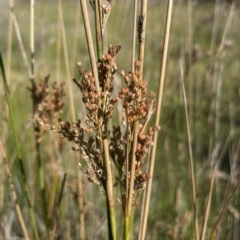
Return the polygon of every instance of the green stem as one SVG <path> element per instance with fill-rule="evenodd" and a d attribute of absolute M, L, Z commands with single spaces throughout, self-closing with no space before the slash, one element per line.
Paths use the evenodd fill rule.
<path fill-rule="evenodd" d="M 116 224 L 114 207 L 113 190 L 113 186 L 112 175 L 109 155 L 108 144 L 108 140 L 106 136 L 102 141 L 104 152 L 104 161 L 106 173 L 107 176 L 105 189 L 106 191 L 107 203 L 108 219 L 109 233 L 110 239 L 116 240 Z M 92 71 L 94 76 L 97 92 L 99 96 L 101 94 L 101 90 L 99 85 L 98 74 L 97 63 L 96 63 L 94 50 L 92 38 L 91 31 L 86 3 L 86 0 L 80 0 L 85 30 L 87 41 L 89 55 L 91 63 Z M 100 18 L 101 18 L 99 0 L 94 0 L 95 4 L 96 28 L 96 34 L 97 36 L 96 41 L 99 61 L 102 57 L 102 38 Z"/>
<path fill-rule="evenodd" d="M 129 232 L 130 221 L 129 220 L 129 216 L 125 216 L 124 219 L 124 227 L 123 240 L 128 240 Z"/>
<path fill-rule="evenodd" d="M 15 146 L 17 151 L 17 155 L 18 161 L 20 165 L 20 168 L 23 179 L 24 189 L 25 195 L 27 199 L 29 210 L 30 213 L 32 226 L 34 231 L 35 239 L 38 240 L 39 240 L 39 237 L 37 228 L 36 221 L 33 210 L 30 198 L 29 190 L 27 184 L 26 173 L 24 169 L 22 154 L 19 142 L 15 125 L 14 121 L 15 117 L 14 118 L 12 104 L 10 96 L 9 91 L 7 84 L 7 81 L 5 73 L 4 65 L 1 52 L 0 53 L 0 65 L 2 73 L 4 85 L 5 94 L 9 110 L 9 114 L 10 122 L 12 128 L 14 139 Z"/>
<path fill-rule="evenodd" d="M 108 146 L 108 142 L 107 138 L 104 138 L 102 142 L 103 144 L 104 153 L 105 157 L 105 165 L 107 177 L 106 185 L 107 199 L 108 224 L 109 234 L 109 239 L 111 239 L 115 240 L 116 238 L 116 227 L 115 212 L 113 195 L 112 178 L 112 173 L 110 163 Z M 96 0 L 95 3 L 95 17 L 96 33 L 96 37 L 97 53 L 98 61 L 101 61 L 103 52 L 103 39 L 102 30 L 101 26 L 102 20 L 100 1 Z M 107 126 L 104 126 L 104 132 L 107 128 Z M 99 91 L 99 95 L 101 91 L 101 89 L 100 88 Z M 103 105 L 105 106 L 105 102 Z"/>
<path fill-rule="evenodd" d="M 45 220 L 47 223 L 47 205 L 45 195 L 45 191 L 44 176 L 43 172 L 42 161 L 40 151 L 40 145 L 36 136 L 36 145 L 37 155 L 38 171 L 39 183 L 42 199 L 44 214 Z"/>
<path fill-rule="evenodd" d="M 117 239 L 116 236 L 117 236 L 116 231 L 116 225 L 115 212 L 113 194 L 113 188 L 112 183 L 113 183 L 109 155 L 108 147 L 108 143 L 107 139 L 103 139 L 102 144 L 103 142 L 104 155 L 105 153 L 104 163 L 106 171 L 106 177 L 107 175 L 105 190 L 106 188 L 107 205 L 108 219 L 108 223 L 109 235 L 111 240 L 115 240 Z"/>
<path fill-rule="evenodd" d="M 117 239 L 116 234 L 116 225 L 115 216 L 115 212 L 114 205 L 112 208 L 109 202 L 109 201 L 108 197 L 106 200 L 107 204 L 107 209 L 108 225 L 108 232 L 109 240 L 115 240 Z"/>
<path fill-rule="evenodd" d="M 99 0 L 96 0 L 95 3 L 95 19 L 96 35 L 96 40 L 97 50 L 97 54 L 98 60 L 101 60 L 103 52 L 103 38 L 101 24 L 101 15 L 100 4 Z"/>

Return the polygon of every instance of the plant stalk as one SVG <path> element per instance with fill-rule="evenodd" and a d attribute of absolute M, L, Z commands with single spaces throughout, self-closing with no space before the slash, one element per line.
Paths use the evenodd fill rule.
<path fill-rule="evenodd" d="M 164 84 L 166 67 L 168 48 L 169 39 L 171 22 L 173 0 L 169 0 L 168 3 L 166 21 L 164 38 L 163 53 L 161 64 L 161 72 L 159 81 L 160 83 L 158 88 L 158 92 L 157 107 L 155 121 L 155 126 L 159 125 L 159 122 L 161 114 L 161 109 L 163 92 L 163 88 Z M 142 215 L 141 216 L 141 224 L 140 229 L 142 230 L 138 237 L 139 240 L 144 240 L 146 235 L 146 230 L 149 208 L 151 191 L 153 175 L 154 166 L 155 162 L 155 158 L 157 146 L 157 140 L 158 136 L 157 132 L 155 132 L 153 138 L 153 144 L 152 149 L 150 155 L 150 160 L 149 173 L 151 177 L 148 181 L 146 189 L 146 196 L 144 200 L 143 201 L 143 206 L 145 206 L 145 208 Z"/>

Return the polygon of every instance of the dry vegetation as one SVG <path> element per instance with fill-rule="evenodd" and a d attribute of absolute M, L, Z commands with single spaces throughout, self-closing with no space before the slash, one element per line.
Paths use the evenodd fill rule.
<path fill-rule="evenodd" d="M 240 240 L 240 194 L 239 190 L 240 178 L 240 71 L 240 32 L 240 10 L 234 1 L 205 3 L 186 1 L 174 1 L 171 19 L 170 39 L 166 37 L 165 26 L 170 12 L 167 1 L 148 1 L 147 14 L 144 7 L 145 0 L 139 1 L 134 16 L 134 1 L 105 1 L 101 14 L 96 10 L 98 1 L 53 1 L 41 0 L 32 5 L 33 1 L 0 1 L 0 45 L 4 66 L 1 62 L 1 75 L 4 81 L 4 69 L 8 86 L 0 83 L 0 240 L 21 237 L 25 239 L 164 239 L 231 239 Z M 88 13 L 91 28 L 86 31 L 86 20 L 86 13 Z M 86 40 L 86 33 L 94 41 Z M 143 219 L 147 220 L 146 233 Z M 84 2 L 88 5 L 84 11 Z M 15 10 L 10 11 L 9 4 Z M 95 24 L 95 18 L 101 16 Z"/>

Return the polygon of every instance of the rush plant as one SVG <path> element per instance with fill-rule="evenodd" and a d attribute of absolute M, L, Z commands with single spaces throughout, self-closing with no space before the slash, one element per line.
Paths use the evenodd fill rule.
<path fill-rule="evenodd" d="M 87 9 L 86 2 L 82 0 L 81 5 L 92 71 L 85 71 L 82 66 L 81 62 L 77 63 L 80 77 L 79 80 L 72 79 L 81 92 L 82 100 L 86 110 L 86 115 L 84 119 L 80 119 L 75 122 L 66 121 L 59 118 L 57 126 L 51 126 L 51 129 L 56 132 L 62 137 L 74 143 L 73 150 L 79 153 L 78 166 L 87 177 L 89 181 L 95 183 L 106 196 L 108 220 L 109 239 L 117 239 L 117 228 L 115 216 L 115 201 L 120 198 L 124 220 L 124 226 L 123 239 L 129 239 L 131 230 L 130 225 L 133 209 L 138 203 L 138 199 L 147 182 L 152 176 L 144 169 L 146 157 L 153 143 L 152 138 L 155 133 L 161 129 L 158 125 L 149 127 L 148 123 L 153 112 L 153 101 L 149 101 L 146 97 L 147 91 L 147 81 L 142 80 L 143 59 L 143 55 L 140 54 L 139 60 L 133 62 L 132 70 L 126 73 L 123 70 L 119 72 L 116 61 L 116 56 L 122 47 L 109 44 L 106 54 L 103 54 L 103 35 L 107 20 L 114 3 L 114 1 L 90 1 L 95 14 L 97 57 L 96 61 Z M 121 121 L 121 125 L 113 125 L 111 128 L 109 123 L 116 108 L 117 103 L 121 103 Z M 141 32 L 138 28 L 138 35 L 141 34 L 141 41 L 139 41 L 140 53 L 144 50 L 144 38 L 143 36 L 146 17 L 141 17 Z M 117 73 L 119 73 L 122 79 L 122 87 L 117 95 L 114 95 L 115 82 Z M 39 120 L 42 125 L 49 126 L 43 119 Z M 137 29 L 133 35 L 133 39 L 136 40 Z M 135 21 L 133 25 L 139 24 L 135 15 Z M 116 195 L 120 192 L 120 196 Z"/>
<path fill-rule="evenodd" d="M 87 177 L 89 181 L 95 183 L 106 196 L 108 204 L 108 211 L 111 215 L 109 220 L 109 224 L 111 235 L 111 239 L 116 239 L 116 223 L 114 213 L 114 203 L 117 198 L 114 193 L 120 192 L 120 196 L 122 208 L 125 220 L 125 228 L 124 239 L 127 239 L 129 231 L 129 219 L 131 215 L 133 207 L 137 205 L 140 194 L 145 187 L 147 181 L 151 176 L 143 170 L 145 158 L 152 144 L 152 137 L 155 132 L 160 130 L 160 126 L 146 127 L 153 111 L 151 102 L 149 104 L 145 96 L 147 92 L 147 82 L 139 79 L 140 73 L 139 71 L 140 61 L 135 61 L 135 71 L 125 74 L 123 70 L 120 73 L 125 86 L 121 88 L 117 96 L 113 96 L 113 92 L 115 76 L 117 72 L 117 65 L 115 59 L 117 53 L 120 47 L 110 45 L 108 49 L 108 53 L 102 56 L 102 60 L 98 62 L 99 84 L 99 93 L 97 90 L 97 82 L 90 71 L 85 71 L 80 62 L 78 64 L 80 79 L 74 81 L 82 94 L 82 100 L 86 109 L 86 118 L 73 123 L 59 119 L 59 125 L 50 127 L 64 138 L 75 143 L 71 150 L 79 152 L 79 167 Z M 122 107 L 122 124 L 114 126 L 110 130 L 109 122 L 115 109 L 116 103 L 121 101 Z M 108 185 L 110 185 L 113 196 L 112 202 L 110 202 L 109 190 Z M 134 135 L 137 134 L 137 141 L 134 145 Z M 107 152 L 104 146 L 104 141 L 107 141 Z M 114 188 L 119 188 L 121 191 L 114 191 Z M 136 122 L 139 122 L 138 129 L 136 129 Z M 132 190 L 130 184 L 133 180 L 133 185 Z M 135 166 L 132 170 L 133 161 Z M 111 177 L 109 183 L 109 174 Z"/>

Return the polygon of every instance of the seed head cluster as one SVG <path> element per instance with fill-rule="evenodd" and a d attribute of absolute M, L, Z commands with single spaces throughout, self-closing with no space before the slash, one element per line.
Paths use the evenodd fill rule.
<path fill-rule="evenodd" d="M 43 79 L 41 79 L 39 84 L 36 84 L 35 81 L 32 81 L 32 87 L 28 87 L 28 89 L 31 93 L 32 100 L 33 102 L 33 106 L 35 126 L 35 132 L 40 141 L 41 136 L 44 130 L 41 128 L 41 124 L 38 124 L 41 122 L 45 124 L 52 124 L 54 120 L 54 119 L 58 118 L 59 115 L 64 105 L 63 101 L 63 97 L 66 95 L 65 90 L 65 83 L 62 83 L 59 87 L 56 82 L 53 83 L 51 87 L 51 91 L 49 88 L 49 77 L 51 76 L 48 76 Z"/>
<path fill-rule="evenodd" d="M 89 182 L 93 182 L 99 186 L 101 190 L 105 190 L 105 176 L 104 172 L 105 170 L 103 164 L 103 158 L 101 146 L 97 147 L 96 144 L 96 140 L 93 136 L 89 135 L 88 128 L 83 128 L 81 125 L 81 120 L 77 120 L 79 122 L 70 124 L 68 121 L 64 122 L 59 117 L 58 122 L 59 122 L 58 127 L 52 126 L 52 130 L 60 134 L 61 137 L 65 138 L 69 141 L 74 142 L 78 147 L 72 147 L 72 150 L 79 152 L 80 156 L 80 161 L 79 166 L 82 171 L 87 175 Z"/>
<path fill-rule="evenodd" d="M 113 96 L 113 92 L 115 76 L 117 72 L 117 65 L 115 59 L 116 55 L 121 47 L 109 45 L 108 53 L 102 56 L 102 60 L 98 64 L 98 83 L 91 72 L 85 72 L 80 62 L 78 64 L 79 72 L 80 76 L 79 80 L 74 79 L 74 81 L 79 88 L 82 94 L 82 100 L 85 106 L 87 112 L 85 121 L 86 127 L 83 127 L 80 120 L 75 123 L 64 122 L 60 119 L 57 127 L 52 126 L 52 129 L 68 140 L 74 142 L 76 146 L 71 149 L 80 153 L 80 161 L 79 165 L 82 171 L 86 174 L 89 181 L 95 183 L 104 191 L 106 191 L 106 183 L 107 175 L 104 161 L 105 157 L 102 143 L 105 137 L 108 141 L 109 155 L 116 168 L 115 182 L 111 183 L 115 186 L 120 185 L 123 205 L 129 188 L 129 182 L 132 157 L 135 153 L 134 193 L 133 200 L 134 205 L 140 192 L 145 186 L 147 181 L 151 176 L 147 173 L 143 173 L 144 160 L 152 144 L 152 137 L 160 128 L 159 126 L 153 127 L 148 127 L 147 132 L 145 129 L 152 108 L 144 96 L 147 91 L 147 82 L 141 80 L 141 72 L 139 71 L 140 61 L 135 61 L 135 69 L 134 73 L 130 72 L 126 75 L 123 70 L 120 73 L 125 86 L 120 89 L 118 96 Z M 123 106 L 122 115 L 122 120 L 123 126 L 113 126 L 112 130 L 107 129 L 108 122 L 112 116 L 116 103 L 121 100 Z M 140 122 L 138 130 L 137 143 L 136 149 L 133 149 L 133 143 L 136 121 Z"/>
<path fill-rule="evenodd" d="M 121 71 L 120 73 L 126 85 L 125 87 L 122 87 L 119 93 L 119 98 L 123 99 L 123 110 L 122 114 L 123 122 L 126 126 L 127 123 L 130 124 L 137 120 L 138 120 L 142 119 L 146 117 L 149 109 L 149 104 L 148 106 L 146 99 L 142 96 L 146 94 L 147 90 L 147 82 L 145 81 L 140 80 L 141 73 L 139 72 L 140 61 L 136 61 L 135 64 L 135 73 L 129 72 L 126 76 L 124 71 Z"/>

